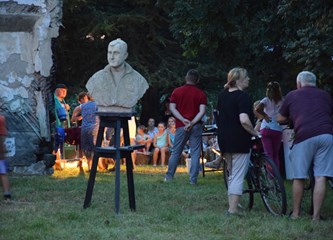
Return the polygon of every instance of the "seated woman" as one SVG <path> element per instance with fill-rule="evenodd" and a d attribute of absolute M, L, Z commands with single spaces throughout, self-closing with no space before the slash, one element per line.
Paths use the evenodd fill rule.
<path fill-rule="evenodd" d="M 153 142 L 155 149 L 154 147 L 153 160 L 153 166 L 156 166 L 159 153 L 160 151 L 161 155 L 161 166 L 164 166 L 165 164 L 166 153 L 168 150 L 169 135 L 168 134 L 166 130 L 165 124 L 164 122 L 160 122 L 158 125 L 158 131 L 154 136 L 154 142 Z"/>
<path fill-rule="evenodd" d="M 149 149 L 151 145 L 152 141 L 152 140 L 149 135 L 145 133 L 145 127 L 144 125 L 140 125 L 137 129 L 137 132 L 135 140 L 136 144 L 141 144 L 146 146 L 144 147 L 146 148 L 137 150 L 139 152 L 143 152 L 143 153 L 148 155 L 149 153 Z"/>

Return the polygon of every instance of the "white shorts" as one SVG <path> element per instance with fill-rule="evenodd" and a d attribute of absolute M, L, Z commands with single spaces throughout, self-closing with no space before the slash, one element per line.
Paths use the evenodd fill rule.
<path fill-rule="evenodd" d="M 224 153 L 223 156 L 224 156 L 226 161 L 227 161 L 227 167 L 229 172 L 228 185 L 228 195 L 242 195 L 243 191 L 243 185 L 244 179 L 248 169 L 251 153 Z"/>

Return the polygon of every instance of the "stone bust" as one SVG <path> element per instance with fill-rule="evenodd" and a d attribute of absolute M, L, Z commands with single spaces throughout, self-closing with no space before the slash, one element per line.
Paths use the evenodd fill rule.
<path fill-rule="evenodd" d="M 89 92 L 97 104 L 99 112 L 132 112 L 133 107 L 144 94 L 149 86 L 144 77 L 136 71 L 125 61 L 128 58 L 127 45 L 122 39 L 117 39 L 110 42 L 108 46 L 108 50 L 107 54 L 108 64 L 105 68 L 95 73 L 87 82 L 86 87 Z"/>

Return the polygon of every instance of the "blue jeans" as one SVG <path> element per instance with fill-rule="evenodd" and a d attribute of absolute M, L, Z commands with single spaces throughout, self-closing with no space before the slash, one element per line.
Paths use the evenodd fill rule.
<path fill-rule="evenodd" d="M 176 131 L 174 143 L 173 150 L 169 159 L 168 166 L 168 170 L 165 176 L 166 180 L 171 180 L 173 177 L 176 171 L 180 156 L 182 152 L 187 141 L 189 140 L 189 144 L 191 151 L 191 156 L 190 179 L 190 183 L 196 183 L 198 178 L 200 162 L 201 145 L 202 139 L 202 124 L 195 124 L 190 131 L 185 131 L 183 126 L 176 129 Z"/>

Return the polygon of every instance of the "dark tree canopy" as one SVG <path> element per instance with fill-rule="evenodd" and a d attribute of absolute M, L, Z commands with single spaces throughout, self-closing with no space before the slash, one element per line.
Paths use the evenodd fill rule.
<path fill-rule="evenodd" d="M 251 84 L 253 95 L 262 94 L 258 89 L 262 89 L 265 83 L 272 79 L 282 82 L 286 90 L 294 89 L 295 77 L 298 72 L 305 69 L 312 71 L 320 78 L 319 83 L 331 91 L 332 79 L 333 34 L 332 33 L 333 9 L 331 1 L 291 0 L 274 1 L 276 0 L 260 1 L 243 0 L 229 1 L 210 0 L 212 1 L 189 0 L 175 1 L 174 7 L 170 14 L 172 22 L 171 29 L 175 37 L 183 47 L 185 55 L 191 57 L 197 57 L 204 66 L 204 73 L 224 77 L 227 70 L 235 66 L 242 66 L 247 68 L 252 76 L 253 83 Z"/>
<path fill-rule="evenodd" d="M 311 70 L 318 76 L 320 85 L 332 93 L 333 21 L 333 2 L 328 0 L 283 0 L 279 1 L 271 0 L 264 1 L 242 0 L 227 1 L 213 0 L 204 1 L 200 0 L 126 0 L 122 1 L 108 0 L 65 0 L 63 12 L 63 27 L 54 45 L 56 70 L 56 80 L 68 84 L 73 95 L 85 89 L 85 84 L 92 74 L 107 64 L 106 51 L 108 42 L 116 38 L 121 38 L 129 44 L 129 55 L 128 62 L 148 80 L 150 88 L 138 106 L 144 125 L 148 117 L 158 118 L 161 109 L 160 98 L 170 94 L 173 89 L 182 84 L 185 73 L 190 68 L 198 68 L 202 76 L 200 85 L 207 93 L 211 105 L 215 104 L 217 95 L 225 83 L 227 71 L 236 66 L 248 68 L 251 80 L 249 92 L 256 99 L 263 98 L 267 81 L 275 80 L 281 83 L 284 94 L 295 87 L 295 77 L 300 70 Z"/>
<path fill-rule="evenodd" d="M 121 38 L 128 43 L 129 55 L 128 62 L 147 79 L 151 87 L 159 90 L 160 96 L 170 92 L 177 85 L 183 84 L 183 76 L 190 64 L 182 55 L 182 49 L 174 39 L 169 29 L 169 19 L 165 12 L 156 6 L 155 1 L 141 1 L 89 0 L 85 1 L 77 0 L 68 0 L 64 2 L 63 27 L 57 40 L 54 46 L 55 50 L 56 74 L 57 81 L 62 81 L 66 83 L 70 86 L 70 94 L 77 94 L 81 90 L 85 90 L 85 84 L 93 73 L 102 68 L 107 64 L 107 46 L 110 41 L 117 38 Z M 150 111 L 157 116 L 156 112 L 160 112 L 160 107 L 150 103 L 144 104 L 142 111 Z M 155 90 L 149 90 L 147 94 L 151 94 L 156 97 Z M 159 97 L 152 102 L 159 102 Z M 146 109 L 150 104 L 152 109 Z M 150 99 L 152 96 L 145 97 Z"/>

